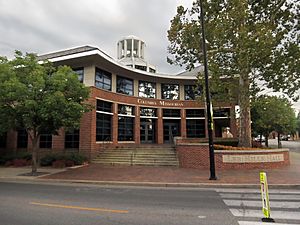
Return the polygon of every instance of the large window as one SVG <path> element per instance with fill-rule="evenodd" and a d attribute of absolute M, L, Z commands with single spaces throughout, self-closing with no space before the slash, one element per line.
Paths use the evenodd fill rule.
<path fill-rule="evenodd" d="M 180 109 L 163 109 L 163 117 L 181 117 L 180 113 Z"/>
<path fill-rule="evenodd" d="M 111 123 L 112 117 L 113 116 L 109 115 L 100 113 L 97 113 L 96 118 L 96 141 L 111 141 L 111 129 L 112 121 Z"/>
<path fill-rule="evenodd" d="M 193 119 L 187 119 L 186 122 L 186 127 L 187 137 L 190 138 L 205 138 L 205 120 Z"/>
<path fill-rule="evenodd" d="M 133 80 L 131 79 L 126 78 L 118 76 L 117 77 L 117 92 L 120 93 L 128 95 L 133 95 Z"/>
<path fill-rule="evenodd" d="M 97 100 L 97 104 L 96 109 L 97 110 L 96 117 L 96 141 L 111 141 L 111 135 L 112 129 L 111 131 L 112 121 L 112 114 L 113 116 L 112 109 L 112 104 L 113 103 L 100 100 Z"/>
<path fill-rule="evenodd" d="M 77 72 L 78 78 L 78 80 L 82 83 L 83 83 L 84 77 L 84 68 L 82 67 L 78 68 L 74 68 L 73 70 L 76 74 Z"/>
<path fill-rule="evenodd" d="M 153 108 L 145 108 L 141 107 L 140 110 L 140 116 L 143 117 L 157 117 L 157 110 Z"/>
<path fill-rule="evenodd" d="M 111 113 L 112 111 L 112 103 L 110 102 L 103 101 L 101 100 L 97 100 L 97 108 L 96 106 L 97 111 L 107 112 Z"/>
<path fill-rule="evenodd" d="M 196 97 L 201 95 L 202 89 L 203 88 L 198 87 L 195 85 L 184 85 L 184 92 L 185 100 L 195 100 Z"/>
<path fill-rule="evenodd" d="M 118 115 L 119 113 L 118 122 L 118 141 L 133 141 L 134 139 L 134 112 L 135 108 L 133 106 L 123 105 L 119 104 L 121 105 L 118 105 Z"/>
<path fill-rule="evenodd" d="M 95 86 L 99 88 L 107 90 L 111 90 L 111 73 L 108 72 L 100 69 L 98 68 L 96 68 L 95 79 Z"/>
<path fill-rule="evenodd" d="M 27 148 L 28 142 L 28 135 L 25 129 L 19 129 L 17 132 L 17 148 Z"/>
<path fill-rule="evenodd" d="M 52 135 L 48 133 L 42 133 L 40 136 L 40 142 L 39 147 L 42 148 L 52 148 Z"/>
<path fill-rule="evenodd" d="M 151 98 L 155 98 L 156 96 L 156 84 L 151 82 L 143 81 L 139 81 L 139 97 Z"/>
<path fill-rule="evenodd" d="M 119 116 L 118 119 L 118 141 L 133 141 L 134 139 L 134 118 L 132 117 Z"/>
<path fill-rule="evenodd" d="M 189 118 L 201 117 L 205 117 L 205 110 L 203 109 L 186 109 L 186 117 Z"/>
<path fill-rule="evenodd" d="M 178 100 L 179 98 L 179 85 L 175 84 L 162 84 L 161 87 L 162 91 L 161 89 L 161 95 L 162 99 Z"/>
<path fill-rule="evenodd" d="M 79 147 L 79 130 L 77 129 L 71 129 L 73 130 L 69 130 L 65 132 L 65 148 L 73 148 L 78 149 Z"/>

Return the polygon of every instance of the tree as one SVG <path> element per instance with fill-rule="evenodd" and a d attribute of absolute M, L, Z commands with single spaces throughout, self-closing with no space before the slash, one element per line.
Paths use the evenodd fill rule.
<path fill-rule="evenodd" d="M 89 105 L 84 102 L 89 96 L 89 89 L 79 82 L 77 74 L 73 72 L 71 68 L 66 66 L 61 66 L 56 68 L 49 62 L 39 63 L 37 57 L 33 54 L 29 54 L 23 55 L 21 52 L 17 51 L 14 59 L 10 61 L 4 57 L 0 57 L 0 131 L 6 131 L 10 129 L 21 128 L 26 130 L 32 143 L 32 172 L 34 175 L 37 171 L 38 155 L 38 143 L 40 135 L 46 132 L 53 135 L 57 134 L 58 130 L 63 127 L 72 128 L 79 127 L 80 119 L 84 113 L 90 109 Z"/>
<path fill-rule="evenodd" d="M 286 134 L 295 132 L 297 126 L 297 122 L 296 118 L 295 113 L 290 103 L 286 98 L 282 98 L 274 96 L 260 96 L 251 102 L 252 126 L 253 132 L 262 135 L 266 136 L 266 146 L 268 146 L 268 136 L 272 131 L 276 131 L 278 134 L 278 147 L 281 147 L 280 134 Z"/>
<path fill-rule="evenodd" d="M 259 1 L 233 0 L 229 1 L 225 0 L 206 0 L 203 5 L 205 16 L 206 40 L 208 52 L 208 63 L 210 74 L 211 83 L 218 82 L 222 82 L 220 78 L 234 79 L 238 77 L 239 81 L 237 89 L 239 93 L 238 97 L 240 109 L 239 144 L 242 146 L 251 146 L 251 135 L 250 96 L 263 89 L 261 84 L 268 88 L 285 93 L 289 96 L 296 99 L 300 85 L 300 43 L 299 20 L 300 3 L 292 0 L 275 0 Z M 203 62 L 203 56 L 201 53 L 200 34 L 199 9 L 200 0 L 193 2 L 193 7 L 189 10 L 180 5 L 177 9 L 177 13 L 171 21 L 171 26 L 168 32 L 168 38 L 170 42 L 168 49 L 173 58 L 168 58 L 168 62 L 172 64 L 186 65 L 189 70 L 196 65 Z"/>

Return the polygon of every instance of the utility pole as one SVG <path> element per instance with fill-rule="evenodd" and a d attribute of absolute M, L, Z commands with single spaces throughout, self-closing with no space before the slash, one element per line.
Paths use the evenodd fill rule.
<path fill-rule="evenodd" d="M 209 147 L 210 168 L 210 176 L 209 180 L 217 180 L 217 178 L 215 172 L 215 161 L 214 156 L 213 135 L 213 112 L 210 95 L 209 86 L 208 68 L 207 61 L 206 41 L 205 37 L 204 16 L 203 8 L 202 4 L 202 0 L 200 0 L 200 17 L 201 23 L 202 43 L 203 58 L 204 64 L 204 69 L 206 96 L 207 116 L 207 127 L 208 131 Z"/>

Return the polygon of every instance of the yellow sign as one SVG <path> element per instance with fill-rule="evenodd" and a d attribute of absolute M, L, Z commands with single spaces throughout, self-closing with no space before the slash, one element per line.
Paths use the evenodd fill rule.
<path fill-rule="evenodd" d="M 260 172 L 260 183 L 261 187 L 262 205 L 262 209 L 263 213 L 266 218 L 270 218 L 270 209 L 269 196 L 268 191 L 267 176 L 265 172 Z"/>

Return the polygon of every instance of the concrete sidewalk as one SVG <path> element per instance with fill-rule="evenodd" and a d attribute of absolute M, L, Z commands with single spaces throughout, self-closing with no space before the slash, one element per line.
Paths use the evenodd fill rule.
<path fill-rule="evenodd" d="M 130 185 L 153 186 L 179 186 L 183 187 L 208 186 L 254 186 L 259 185 L 259 172 L 263 170 L 216 170 L 218 180 L 212 181 L 209 180 L 209 170 L 189 169 L 165 167 L 141 167 L 119 166 L 104 166 L 97 164 L 92 164 L 79 168 L 63 169 L 41 168 L 37 171 L 48 173 L 44 175 L 36 177 L 22 176 L 22 174 L 32 171 L 29 167 L 25 168 L 0 168 L 0 177 L 3 180 L 29 180 L 39 182 L 58 182 L 81 183 Z M 277 169 L 268 169 L 263 171 L 267 172 L 268 180 L 269 185 L 280 186 L 300 186 L 300 153 L 290 152 L 291 164 L 290 166 Z"/>

